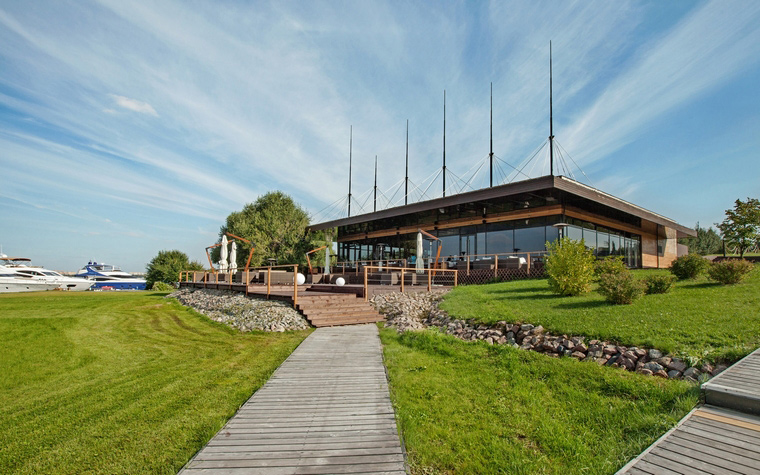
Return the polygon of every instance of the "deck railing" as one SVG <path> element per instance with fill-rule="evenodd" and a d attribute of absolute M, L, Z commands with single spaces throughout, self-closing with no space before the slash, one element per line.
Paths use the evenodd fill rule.
<path fill-rule="evenodd" d="M 426 285 L 427 290 L 430 291 L 434 285 L 447 285 L 455 287 L 458 285 L 458 271 L 454 269 L 422 269 L 402 267 L 374 266 L 364 266 L 364 301 L 368 300 L 369 292 L 369 285 L 399 285 L 401 293 L 405 291 L 405 288 L 410 287 Z M 375 271 L 375 275 L 372 275 L 372 271 Z M 398 278 L 398 284 L 394 281 Z"/>
<path fill-rule="evenodd" d="M 266 280 L 261 284 L 266 286 L 266 297 L 270 298 L 272 290 L 272 284 L 273 270 L 275 270 L 275 275 L 279 275 L 279 270 L 284 268 L 287 275 L 291 273 L 288 269 L 292 269 L 292 283 L 289 277 L 277 283 L 276 285 L 288 286 L 293 285 L 293 303 L 296 308 L 298 301 L 298 271 L 299 267 L 296 263 L 291 265 L 279 265 L 256 267 L 240 271 L 218 271 L 214 272 L 202 271 L 181 271 L 179 274 L 179 282 L 186 282 L 203 283 L 205 288 L 208 284 L 213 284 L 217 288 L 221 285 L 228 285 L 230 290 L 232 290 L 233 285 L 245 285 L 245 294 L 248 295 L 250 286 L 253 280 Z M 239 276 L 240 282 L 236 284 Z"/>
<path fill-rule="evenodd" d="M 337 262 L 330 267 L 332 268 L 336 274 L 340 269 L 340 274 L 352 273 L 356 275 L 360 274 L 365 266 L 389 267 L 397 270 L 400 268 L 406 268 L 408 264 L 408 259 L 386 259 L 382 260 L 371 260 L 349 261 Z"/>

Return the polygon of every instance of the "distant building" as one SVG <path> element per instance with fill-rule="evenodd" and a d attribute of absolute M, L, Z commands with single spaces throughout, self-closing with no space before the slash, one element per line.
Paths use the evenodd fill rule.
<path fill-rule="evenodd" d="M 439 237 L 434 246 L 442 246 L 440 256 L 459 258 L 470 256 L 474 260 L 487 255 L 545 251 L 546 242 L 556 240 L 562 233 L 571 239 L 582 240 L 598 257 L 621 255 L 629 267 L 665 268 L 679 255 L 678 238 L 696 236 L 696 232 L 665 217 L 563 176 L 546 176 L 445 197 L 311 225 L 312 230 L 334 230 L 333 238 L 338 244 L 338 261 L 409 258 L 415 254 L 417 233 L 420 229 Z"/>

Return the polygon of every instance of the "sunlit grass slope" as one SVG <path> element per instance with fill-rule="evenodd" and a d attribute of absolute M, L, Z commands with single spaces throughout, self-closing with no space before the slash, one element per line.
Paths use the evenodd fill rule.
<path fill-rule="evenodd" d="M 430 330 L 399 335 L 392 329 L 381 329 L 381 335 L 397 419 L 403 434 L 413 474 L 611 474 L 648 446 L 697 404 L 698 389 L 684 382 L 650 377 L 567 358 L 558 359 L 501 345 L 490 346 L 482 342 L 470 343 Z"/>
<path fill-rule="evenodd" d="M 540 324 L 555 334 L 583 335 L 593 338 L 614 340 L 622 344 L 652 347 L 690 357 L 695 360 L 734 361 L 760 346 L 760 268 L 756 268 L 748 278 L 740 284 L 725 286 L 710 282 L 705 279 L 678 282 L 670 294 L 648 295 L 630 305 L 612 305 L 596 292 L 576 297 L 560 297 L 551 293 L 546 280 L 525 280 L 478 286 L 463 286 L 455 289 L 447 295 L 441 307 L 454 316 L 486 322 L 506 321 Z M 635 275 L 641 278 L 650 273 L 667 273 L 667 271 L 636 271 Z"/>
<path fill-rule="evenodd" d="M 163 294 L 100 292 L 72 293 L 0 294 L 0 473 L 42 474 L 121 473 L 175 473 L 222 425 L 309 333 L 305 332 L 269 334 L 240 334 L 163 298 Z"/>

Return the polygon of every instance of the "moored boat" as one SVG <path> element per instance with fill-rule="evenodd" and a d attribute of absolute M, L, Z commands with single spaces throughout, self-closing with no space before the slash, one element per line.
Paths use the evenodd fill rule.
<path fill-rule="evenodd" d="M 108 289 L 119 290 L 145 290 L 146 286 L 146 281 L 121 270 L 119 267 L 91 261 L 75 274 L 78 277 L 82 277 L 94 281 L 93 290 L 104 290 Z"/>
<path fill-rule="evenodd" d="M 0 259 L 5 267 L 16 273 L 15 276 L 43 281 L 53 284 L 62 290 L 79 291 L 84 291 L 89 289 L 93 286 L 93 282 L 82 278 L 65 276 L 56 271 L 37 266 L 32 266 L 30 258 L 13 257 L 9 257 L 2 255 Z"/>

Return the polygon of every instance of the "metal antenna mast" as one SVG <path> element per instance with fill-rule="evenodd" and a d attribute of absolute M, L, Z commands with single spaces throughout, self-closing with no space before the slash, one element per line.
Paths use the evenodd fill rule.
<path fill-rule="evenodd" d="M 553 163 L 554 149 L 553 142 L 554 138 L 553 129 L 553 102 L 552 81 L 553 77 L 552 68 L 552 51 L 551 40 L 550 43 L 550 133 L 549 137 L 550 153 L 550 176 L 554 175 L 553 171 L 554 171 Z"/>
<path fill-rule="evenodd" d="M 352 195 L 351 191 L 352 177 L 352 125 L 350 128 L 350 142 L 349 165 L 349 181 L 348 204 L 348 217 L 352 216 L 351 215 L 351 199 Z"/>
<path fill-rule="evenodd" d="M 447 196 L 446 195 L 446 92 L 444 89 L 443 121 L 443 166 L 442 170 L 443 190 L 443 197 Z"/>
<path fill-rule="evenodd" d="M 377 207 L 377 156 L 376 154 L 375 161 L 375 165 L 374 186 L 374 203 L 373 212 L 375 212 Z"/>
<path fill-rule="evenodd" d="M 493 86 L 491 81 L 490 107 L 490 151 L 489 155 L 490 163 L 490 187 L 493 187 L 493 159 L 494 155 L 493 150 Z"/>
<path fill-rule="evenodd" d="M 406 142 L 406 158 L 405 181 L 405 205 L 409 204 L 408 203 L 408 183 L 409 179 L 408 174 L 409 152 L 409 120 L 407 119 Z"/>

